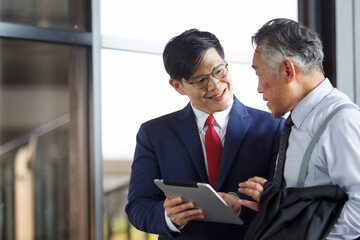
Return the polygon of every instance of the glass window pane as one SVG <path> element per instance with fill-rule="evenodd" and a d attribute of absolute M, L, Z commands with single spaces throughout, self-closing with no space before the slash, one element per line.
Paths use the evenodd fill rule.
<path fill-rule="evenodd" d="M 5 211 L 0 211 L 0 239 L 13 239 L 13 235 L 18 239 L 71 239 L 70 225 L 72 212 L 70 210 L 73 204 L 70 186 L 71 178 L 71 172 L 78 171 L 70 169 L 72 159 L 70 141 L 73 141 L 74 133 L 70 131 L 73 119 L 71 105 L 72 96 L 71 87 L 72 77 L 77 69 L 76 62 L 82 62 L 85 67 L 86 57 L 79 58 L 74 52 L 87 51 L 77 47 L 18 40 L 0 39 L 0 182 L 0 208 Z M 78 82 L 83 81 L 78 73 Z"/>
<path fill-rule="evenodd" d="M 78 30 L 83 31 L 87 29 L 86 22 L 86 16 L 81 13 L 86 12 L 85 8 L 85 0 L 64 1 L 52 0 L 0 0 L 0 21 L 18 23 L 40 27 L 71 30 Z"/>
<path fill-rule="evenodd" d="M 123 44 L 122 50 L 125 46 L 133 47 L 135 41 L 148 41 L 149 44 L 142 44 L 141 48 L 146 52 L 148 48 L 152 48 L 151 44 L 155 44 L 163 45 L 171 38 L 190 28 L 196 28 L 213 32 L 221 41 L 227 54 L 227 59 L 234 57 L 242 60 L 252 54 L 253 50 L 251 45 L 250 38 L 255 32 L 259 28 L 267 21 L 273 18 L 281 17 L 297 19 L 297 0 L 254 0 L 250 1 L 228 0 L 223 1 L 213 0 L 185 0 L 179 1 L 157 0 L 150 1 L 136 0 L 129 1 L 107 0 L 101 1 L 101 30 L 103 36 L 111 36 L 119 38 L 119 44 Z"/>
<path fill-rule="evenodd" d="M 180 95 L 174 90 L 168 82 L 169 78 L 163 67 L 162 57 L 159 55 L 154 55 L 120 51 L 106 50 L 102 50 L 102 110 L 102 126 L 104 157 L 106 159 L 131 159 L 134 151 L 136 134 L 141 123 L 152 118 L 183 108 L 188 101 L 188 98 Z M 117 64 L 107 64 L 112 62 Z M 141 65 L 141 71 L 138 70 Z"/>
<path fill-rule="evenodd" d="M 1 113 L 0 144 L 2 145 L 21 136 L 26 133 L 45 124 L 50 121 L 69 112 L 68 68 L 67 63 L 69 56 L 69 46 L 62 45 L 48 44 L 17 40 L 4 40 L 0 40 L 1 54 L 1 96 Z"/>

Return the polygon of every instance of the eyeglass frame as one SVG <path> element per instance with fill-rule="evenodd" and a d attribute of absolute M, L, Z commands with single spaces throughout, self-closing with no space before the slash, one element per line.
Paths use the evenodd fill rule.
<path fill-rule="evenodd" d="M 195 78 L 201 77 L 201 79 L 205 78 L 206 82 L 205 86 L 200 88 L 195 87 L 195 86 L 194 82 L 182 81 L 193 86 L 195 89 L 200 90 L 206 88 L 209 82 L 209 78 L 210 76 L 218 80 L 225 78 L 228 72 L 228 64 L 226 61 L 226 63 L 218 65 L 219 66 L 215 67 L 211 73 L 206 75 L 201 75 Z M 226 69 L 226 73 L 220 78 L 218 78 L 214 76 L 214 72 L 221 66 L 223 66 L 224 64 L 224 69 Z M 192 78 L 188 81 L 193 81 L 194 78 Z"/>

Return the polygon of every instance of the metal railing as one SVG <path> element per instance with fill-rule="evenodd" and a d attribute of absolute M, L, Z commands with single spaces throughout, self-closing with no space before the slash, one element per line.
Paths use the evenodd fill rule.
<path fill-rule="evenodd" d="M 157 235 L 150 234 L 142 232 L 136 229 L 132 226 L 128 220 L 127 216 L 124 209 L 127 202 L 128 186 L 129 186 L 128 182 L 127 182 L 119 186 L 104 193 L 104 240 L 120 239 L 133 240 L 146 240 L 157 239 Z"/>

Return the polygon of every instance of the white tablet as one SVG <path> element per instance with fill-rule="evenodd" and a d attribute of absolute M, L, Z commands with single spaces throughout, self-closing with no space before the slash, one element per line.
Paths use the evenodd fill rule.
<path fill-rule="evenodd" d="M 243 223 L 242 219 L 234 213 L 234 212 L 227 204 L 209 184 L 203 183 L 185 183 L 165 181 L 161 179 L 155 179 L 154 182 L 165 194 L 171 197 L 181 196 L 187 202 L 191 201 L 195 203 L 195 208 L 202 208 L 205 214 L 205 218 L 195 220 L 201 221 L 218 222 L 222 223 L 237 224 L 242 225 Z"/>

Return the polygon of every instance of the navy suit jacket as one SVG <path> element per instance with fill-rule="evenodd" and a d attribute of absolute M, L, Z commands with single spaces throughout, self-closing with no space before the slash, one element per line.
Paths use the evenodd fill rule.
<path fill-rule="evenodd" d="M 201 142 L 193 110 L 189 103 L 184 109 L 149 121 L 141 125 L 137 137 L 137 141 L 129 186 L 128 203 L 125 210 L 132 225 L 140 230 L 151 233 L 159 234 L 159 239 L 192 239 L 197 240 L 220 239 L 243 239 L 244 235 L 249 224 L 255 215 L 254 211 L 243 207 L 240 216 L 245 222 L 243 226 L 227 224 L 207 222 L 192 220 L 182 229 L 180 234 L 171 232 L 166 225 L 163 205 L 165 197 L 162 191 L 152 181 L 157 178 L 170 181 L 185 182 L 208 182 Z M 234 97 L 234 102 L 231 110 L 226 132 L 222 158 L 216 188 L 217 192 L 233 192 L 238 193 L 240 198 L 250 199 L 248 197 L 237 192 L 238 184 L 254 176 L 260 176 L 272 180 L 279 144 L 280 136 L 284 120 L 273 120 L 270 113 L 245 106 Z"/>

